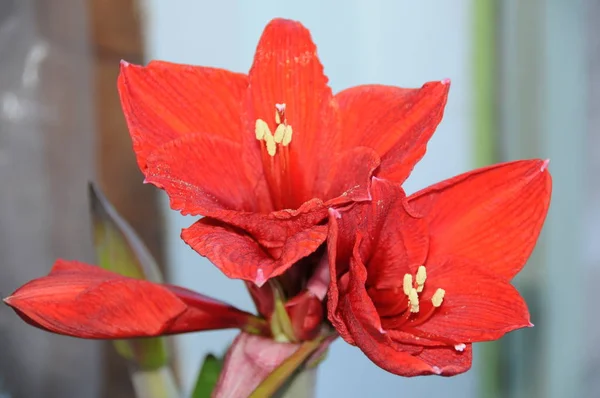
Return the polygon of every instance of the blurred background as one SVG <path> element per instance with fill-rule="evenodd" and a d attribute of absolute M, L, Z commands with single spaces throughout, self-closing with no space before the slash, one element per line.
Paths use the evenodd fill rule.
<path fill-rule="evenodd" d="M 241 283 L 228 280 L 179 240 L 179 231 L 193 222 L 169 210 L 163 193 L 143 184 L 135 163 L 116 90 L 119 59 L 141 64 L 153 59 L 221 67 L 246 73 L 261 31 L 270 18 L 279 16 L 300 20 L 311 30 L 334 92 L 353 85 L 371 82 L 417 88 L 427 81 L 452 78 L 452 87 L 444 118 L 423 159 L 405 186 L 408 193 L 475 167 L 506 160 L 535 157 L 549 158 L 555 187 L 549 216 L 535 253 L 516 284 L 529 303 L 535 328 L 515 332 L 496 343 L 476 344 L 476 359 L 471 372 L 454 378 L 399 378 L 374 366 L 359 350 L 337 340 L 319 373 L 317 396 L 446 397 L 600 397 L 600 318 L 597 305 L 600 280 L 600 180 L 600 60 L 600 0 L 459 0 L 443 2 L 432 0 L 260 1 L 226 0 L 0 0 L 0 295 L 4 297 L 28 280 L 46 274 L 57 256 L 93 262 L 86 182 L 96 180 L 119 211 L 132 224 L 164 266 L 171 281 L 251 310 L 251 302 Z M 108 344 L 50 335 L 26 325 L 4 305 L 0 309 L 0 398 L 129 397 L 133 395 L 125 366 Z M 177 370 L 186 388 L 191 388 L 202 357 L 208 352 L 222 353 L 235 333 L 213 332 L 175 338 Z"/>

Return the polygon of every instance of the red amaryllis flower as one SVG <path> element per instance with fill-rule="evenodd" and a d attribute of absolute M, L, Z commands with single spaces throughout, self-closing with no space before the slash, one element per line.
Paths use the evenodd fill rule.
<path fill-rule="evenodd" d="M 329 318 L 341 336 L 348 342 L 357 346 L 376 364 L 393 373 L 405 376 L 432 374 L 453 375 L 469 370 L 471 363 L 471 343 L 497 339 L 509 331 L 531 325 L 526 304 L 510 283 L 511 278 L 521 270 L 533 249 L 545 218 L 550 201 L 551 180 L 546 161 L 532 160 L 501 164 L 473 171 L 436 184 L 407 198 L 399 185 L 375 178 L 371 187 L 372 201 L 357 204 L 344 211 L 331 210 L 328 245 L 331 277 L 328 305 Z"/>
<path fill-rule="evenodd" d="M 266 27 L 258 44 L 252 67 L 247 75 L 220 69 L 156 62 L 144 67 L 123 63 L 119 80 L 120 96 L 139 165 L 147 181 L 165 190 L 170 198 L 171 207 L 186 214 L 207 216 L 182 232 L 183 239 L 194 249 L 211 260 L 229 277 L 245 279 L 260 286 L 269 278 L 284 273 L 291 265 L 314 252 L 327 238 L 327 208 L 369 199 L 369 179 L 376 168 L 377 175 L 402 183 L 424 153 L 426 144 L 441 119 L 449 87 L 448 81 L 430 82 L 418 90 L 376 85 L 359 86 L 332 95 L 308 30 L 296 21 L 274 19 Z"/>
<path fill-rule="evenodd" d="M 48 276 L 34 280 L 21 287 L 4 300 L 11 307 L 28 323 L 51 332 L 77 337 L 96 339 L 113 339 L 154 336 L 217 329 L 236 328 L 268 335 L 269 331 L 266 321 L 228 305 L 181 287 L 130 278 L 93 266 L 73 261 L 58 260 Z"/>

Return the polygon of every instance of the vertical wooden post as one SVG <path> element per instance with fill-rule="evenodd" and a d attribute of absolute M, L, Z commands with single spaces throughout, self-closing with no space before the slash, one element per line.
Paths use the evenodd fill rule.
<path fill-rule="evenodd" d="M 132 225 L 160 261 L 162 257 L 161 226 L 156 189 L 143 183 L 143 178 L 136 164 L 131 142 L 125 123 L 118 96 L 116 83 L 121 59 L 140 64 L 144 63 L 143 44 L 141 29 L 141 14 L 136 0 L 90 0 L 88 8 L 91 22 L 94 63 L 95 112 L 97 137 L 97 160 L 99 181 L 107 196 L 119 211 Z"/>

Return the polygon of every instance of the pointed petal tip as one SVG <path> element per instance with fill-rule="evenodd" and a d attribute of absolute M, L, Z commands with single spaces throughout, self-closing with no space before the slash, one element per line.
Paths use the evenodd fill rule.
<path fill-rule="evenodd" d="M 540 170 L 542 173 L 547 170 L 550 162 L 550 159 L 545 159 L 542 163 Z"/>
<path fill-rule="evenodd" d="M 271 26 L 284 25 L 290 24 L 303 26 L 301 22 L 296 20 L 278 17 L 270 20 L 265 29 L 266 30 L 267 28 Z"/>
<path fill-rule="evenodd" d="M 534 324 L 532 322 L 528 322 L 530 323 L 526 326 L 530 328 L 534 327 Z"/>
<path fill-rule="evenodd" d="M 441 84 L 446 85 L 450 85 L 451 83 L 451 79 L 447 78 L 441 80 Z"/>
<path fill-rule="evenodd" d="M 121 58 L 120 63 L 121 67 L 125 68 L 131 65 L 130 64 L 130 63 L 122 59 Z"/>
<path fill-rule="evenodd" d="M 7 305 L 9 306 L 13 306 L 11 304 L 12 299 L 13 301 L 14 296 L 9 296 L 5 298 L 4 297 L 2 301 Z"/>
<path fill-rule="evenodd" d="M 263 286 L 266 281 L 263 270 L 259 268 L 256 273 L 256 276 L 254 282 L 259 288 Z"/>
<path fill-rule="evenodd" d="M 337 209 L 333 208 L 329 208 L 328 211 L 329 215 L 336 218 L 337 219 L 341 219 L 342 217 L 342 215 Z"/>
<path fill-rule="evenodd" d="M 265 27 L 263 31 L 263 35 L 267 34 L 275 34 L 288 31 L 289 30 L 296 30 L 308 32 L 310 35 L 310 31 L 299 21 L 291 19 L 283 18 L 272 18 Z"/>

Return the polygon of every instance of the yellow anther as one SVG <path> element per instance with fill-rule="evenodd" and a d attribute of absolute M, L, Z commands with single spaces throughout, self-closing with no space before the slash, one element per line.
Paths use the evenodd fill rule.
<path fill-rule="evenodd" d="M 293 131 L 291 126 L 286 124 L 283 138 L 282 143 L 283 146 L 288 146 L 290 143 L 292 139 L 292 137 Z"/>
<path fill-rule="evenodd" d="M 411 289 L 408 295 L 409 302 L 410 308 L 410 312 L 414 313 L 418 313 L 419 311 L 419 300 L 417 291 L 415 288 L 411 288 Z"/>
<path fill-rule="evenodd" d="M 445 290 L 440 288 L 438 288 L 434 294 L 431 299 L 431 301 L 434 307 L 440 307 L 443 301 L 443 299 L 445 295 Z"/>
<path fill-rule="evenodd" d="M 426 270 L 425 266 L 421 265 L 422 266 L 419 266 L 416 274 L 417 292 L 422 292 L 424 287 L 425 282 L 427 277 Z"/>
<path fill-rule="evenodd" d="M 281 124 L 281 119 L 280 115 L 279 110 L 276 109 L 275 114 L 275 122 L 277 125 Z"/>
<path fill-rule="evenodd" d="M 282 124 L 279 124 L 276 129 L 274 135 L 274 139 L 275 143 L 280 143 L 283 141 L 285 130 L 286 132 L 286 126 Z"/>
<path fill-rule="evenodd" d="M 276 143 L 275 143 L 273 135 L 270 134 L 270 132 L 267 132 L 264 137 L 264 139 L 266 143 L 266 147 L 267 151 L 270 156 L 275 156 L 276 152 Z"/>
<path fill-rule="evenodd" d="M 413 288 L 413 282 L 412 275 L 410 274 L 406 274 L 404 275 L 403 284 L 403 290 L 405 295 L 409 296 L 410 293 L 412 288 Z"/>
<path fill-rule="evenodd" d="M 256 139 L 259 140 L 263 140 L 267 134 L 271 136 L 270 130 L 267 123 L 263 120 L 261 119 L 257 119 L 255 125 L 255 129 Z"/>

